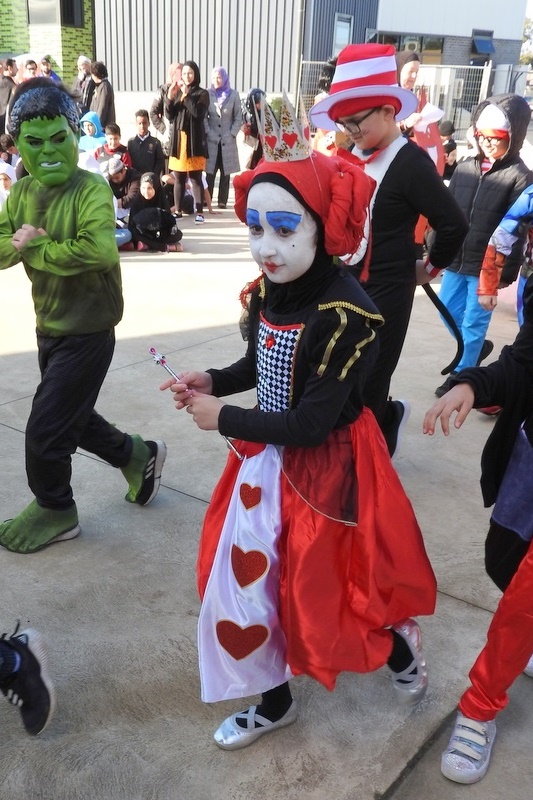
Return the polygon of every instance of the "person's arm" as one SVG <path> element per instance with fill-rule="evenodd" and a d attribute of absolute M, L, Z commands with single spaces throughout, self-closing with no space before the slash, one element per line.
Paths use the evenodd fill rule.
<path fill-rule="evenodd" d="M 76 237 L 58 241 L 53 240 L 48 234 L 36 236 L 23 247 L 18 258 L 34 269 L 59 275 L 74 275 L 88 271 L 107 272 L 116 268 L 115 218 L 111 192 L 106 184 L 99 181 L 97 184 L 88 184 L 86 189 L 80 193 L 76 201 L 77 227 Z M 2 227 L 0 222 L 0 249 L 2 244 Z M 0 219 L 4 220 L 2 211 Z"/>
<path fill-rule="evenodd" d="M 348 310 L 345 314 L 345 327 L 339 337 L 339 315 L 335 308 L 319 313 L 319 318 L 314 321 L 312 335 L 317 334 L 317 342 L 309 354 L 313 366 L 301 397 L 294 408 L 281 412 L 266 412 L 229 405 L 222 406 L 218 420 L 218 429 L 222 435 L 256 442 L 309 447 L 322 443 L 334 427 L 356 383 L 374 362 L 377 352 L 376 334 L 372 323 L 368 323 L 358 314 Z M 328 352 L 328 346 L 335 340 L 332 350 Z"/>
<path fill-rule="evenodd" d="M 140 190 L 140 176 L 137 172 L 132 178 L 127 186 L 126 193 L 122 196 L 120 205 L 124 209 L 130 208 L 132 202 L 135 197 L 139 194 Z"/>
<path fill-rule="evenodd" d="M 423 157 L 418 159 L 415 170 L 411 170 L 405 177 L 406 183 L 406 199 L 422 216 L 426 217 L 434 233 L 428 255 L 429 265 L 436 273 L 449 265 L 457 253 L 468 231 L 468 221 L 449 189 L 443 183 L 430 157 L 421 150 Z"/>
<path fill-rule="evenodd" d="M 200 120 L 203 120 L 207 112 L 209 105 L 209 93 L 205 90 L 192 92 L 191 94 L 184 94 L 181 101 L 191 116 Z"/>
<path fill-rule="evenodd" d="M 156 139 L 155 150 L 154 170 L 155 174 L 159 177 L 163 174 L 165 166 L 165 157 L 160 141 Z"/>
<path fill-rule="evenodd" d="M 230 131 L 231 135 L 235 138 L 239 132 L 243 124 L 242 109 L 239 94 L 235 90 L 233 101 L 233 117 Z"/>
<path fill-rule="evenodd" d="M 102 127 L 105 127 L 103 120 L 105 119 L 106 106 L 107 102 L 107 96 L 103 87 L 104 85 L 104 81 L 99 84 L 95 84 L 95 88 L 93 92 L 90 106 L 90 110 L 97 114 L 102 124 Z"/>
<path fill-rule="evenodd" d="M 163 90 L 161 87 L 158 94 L 154 99 L 149 110 L 149 114 L 151 123 L 159 133 L 164 134 L 166 130 L 166 126 L 163 114 L 164 114 L 164 103 Z"/>
<path fill-rule="evenodd" d="M 11 216 L 11 207 L 13 200 L 10 201 L 10 196 L 8 196 L 0 211 L 0 269 L 6 269 L 13 266 L 21 261 L 21 256 L 18 250 L 13 246 L 12 242 L 13 236 L 17 228 Z"/>

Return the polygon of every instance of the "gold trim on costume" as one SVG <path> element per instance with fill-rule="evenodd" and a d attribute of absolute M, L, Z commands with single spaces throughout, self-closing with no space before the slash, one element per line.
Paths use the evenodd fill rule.
<path fill-rule="evenodd" d="M 342 301 L 334 301 L 332 302 L 318 305 L 318 310 L 338 309 L 342 308 L 354 311 L 366 318 L 378 321 L 383 324 L 384 319 L 380 313 L 374 314 L 363 309 L 348 302 Z"/>
<path fill-rule="evenodd" d="M 342 381 L 344 380 L 348 372 L 353 365 L 359 358 L 361 354 L 361 349 L 367 344 L 374 340 L 376 336 L 376 331 L 372 329 L 370 336 L 358 343 L 356 347 L 355 351 L 353 355 L 346 363 L 339 376 L 339 380 Z M 368 319 L 365 324 L 369 325 L 368 324 Z"/>
<path fill-rule="evenodd" d="M 336 305 L 331 307 L 337 311 L 340 319 L 340 323 L 336 330 L 333 334 L 326 348 L 322 362 L 319 367 L 317 373 L 321 377 L 324 373 L 327 367 L 333 348 L 345 329 L 347 324 L 347 317 L 345 309 Z M 318 309 L 321 309 L 320 305 Z"/>

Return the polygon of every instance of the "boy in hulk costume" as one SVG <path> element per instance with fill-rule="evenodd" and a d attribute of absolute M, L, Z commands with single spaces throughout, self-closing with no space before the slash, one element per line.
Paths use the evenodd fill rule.
<path fill-rule="evenodd" d="M 129 485 L 126 500 L 145 506 L 156 496 L 167 449 L 162 441 L 144 441 L 139 435 L 126 435 L 97 414 L 94 407 L 114 352 L 114 327 L 121 320 L 123 305 L 112 196 L 105 178 L 78 168 L 79 117 L 74 99 L 61 83 L 52 87 L 47 79 L 35 78 L 19 86 L 13 98 L 10 115 L 10 129 L 29 175 L 16 183 L 0 214 L 0 270 L 22 262 L 31 283 L 36 315 L 38 355 L 41 380 L 34 397 L 26 432 L 26 472 L 34 500 L 16 517 L 0 524 L 0 545 L 14 552 L 31 553 L 55 542 L 69 540 L 81 533 L 71 487 L 71 456 L 79 446 L 121 469 Z"/>

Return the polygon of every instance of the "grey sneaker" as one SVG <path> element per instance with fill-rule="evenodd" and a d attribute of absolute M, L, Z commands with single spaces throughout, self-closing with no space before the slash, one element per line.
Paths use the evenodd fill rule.
<path fill-rule="evenodd" d="M 459 711 L 449 744 L 442 756 L 441 763 L 441 772 L 447 778 L 453 781 L 464 784 L 472 784 L 482 779 L 485 775 L 489 766 L 492 748 L 496 734 L 496 724 L 494 720 L 483 722 L 464 717 Z"/>
<path fill-rule="evenodd" d="M 421 635 L 420 627 L 415 620 L 409 618 L 392 626 L 393 630 L 404 639 L 412 655 L 413 660 L 407 668 L 400 672 L 395 672 L 391 669 L 392 682 L 396 697 L 401 706 L 414 706 L 422 700 L 426 693 L 428 685 L 428 677 L 425 659 L 422 652 Z"/>

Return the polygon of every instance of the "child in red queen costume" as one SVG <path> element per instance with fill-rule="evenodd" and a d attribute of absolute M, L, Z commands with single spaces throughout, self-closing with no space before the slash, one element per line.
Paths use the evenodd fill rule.
<path fill-rule="evenodd" d="M 341 671 L 368 672 L 389 664 L 395 696 L 402 705 L 416 705 L 427 691 L 427 672 L 421 650 L 420 628 L 410 616 L 434 613 L 436 585 L 412 508 L 395 472 L 375 418 L 362 404 L 364 381 L 377 355 L 376 329 L 383 320 L 355 278 L 334 263 L 334 256 L 355 251 L 362 244 L 373 183 L 357 166 L 311 151 L 305 123 L 299 124 L 286 98 L 281 113 L 281 129 L 266 109 L 263 120 L 264 161 L 234 179 L 237 217 L 248 224 L 251 251 L 262 276 L 243 292 L 247 349 L 242 359 L 224 369 L 184 373 L 160 387 L 172 390 L 177 409 L 185 408 L 202 430 L 215 430 L 231 438 L 238 455 L 231 453 L 206 515 L 200 544 L 198 580 L 202 603 L 198 629 L 202 699 L 211 702 L 262 693 L 262 702 L 228 717 L 214 734 L 216 744 L 225 750 L 246 747 L 266 733 L 294 722 L 298 712 L 288 684 L 292 675 L 307 674 L 332 690 Z M 225 403 L 218 398 L 256 387 L 259 404 L 253 410 Z"/>

